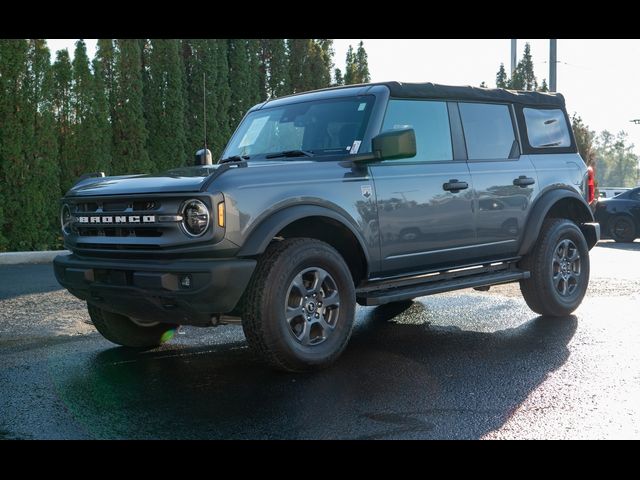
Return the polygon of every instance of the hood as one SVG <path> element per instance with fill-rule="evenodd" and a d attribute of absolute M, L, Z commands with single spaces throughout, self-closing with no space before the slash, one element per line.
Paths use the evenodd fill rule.
<path fill-rule="evenodd" d="M 220 174 L 228 170 L 234 170 L 238 163 L 222 164 L 177 168 L 162 173 L 88 178 L 78 182 L 67 192 L 67 196 L 93 196 L 131 194 L 196 192 L 201 190 L 206 181 L 220 169 Z M 260 161 L 252 161 L 241 165 L 250 168 L 266 168 L 286 165 L 288 168 L 295 165 L 312 164 L 313 160 L 297 159 Z M 327 157 L 316 157 L 321 160 Z"/>
<path fill-rule="evenodd" d="M 199 191 L 207 178 L 217 170 L 221 165 L 214 165 L 187 167 L 170 170 L 166 172 L 157 174 L 128 175 L 124 176 L 95 177 L 82 180 L 75 185 L 67 192 L 68 196 L 114 195 L 138 193 L 158 193 L 189 192 Z"/>

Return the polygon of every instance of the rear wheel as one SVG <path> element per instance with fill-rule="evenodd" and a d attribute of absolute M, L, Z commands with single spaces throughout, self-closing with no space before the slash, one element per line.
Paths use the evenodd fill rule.
<path fill-rule="evenodd" d="M 314 239 L 296 238 L 276 242 L 270 246 L 260 259 L 243 300 L 242 326 L 250 347 L 272 366 L 284 371 L 305 371 L 325 367 L 335 361 L 345 348 L 352 330 L 355 311 L 355 291 L 353 281 L 349 270 L 340 254 L 328 244 Z"/>
<path fill-rule="evenodd" d="M 520 281 L 520 288 L 526 302 L 531 309 L 539 314 L 557 317 L 569 315 L 580 305 L 585 294 L 588 285 L 590 268 L 588 247 L 583 235 L 576 224 L 566 219 L 546 219 L 543 224 L 538 240 L 531 252 L 524 257 L 520 263 L 521 268 L 530 271 L 531 275 L 529 279 Z"/>
<path fill-rule="evenodd" d="M 148 325 L 134 322 L 133 320 L 126 316 L 106 311 L 91 304 L 88 304 L 88 309 L 92 322 L 100 334 L 108 340 L 116 344 L 128 347 L 145 349 L 146 348 L 154 348 L 171 339 L 177 326 L 173 324 L 159 323 Z"/>
<path fill-rule="evenodd" d="M 634 222 L 630 218 L 622 216 L 614 217 L 609 223 L 609 235 L 617 242 L 634 242 L 636 235 L 636 228 Z"/>

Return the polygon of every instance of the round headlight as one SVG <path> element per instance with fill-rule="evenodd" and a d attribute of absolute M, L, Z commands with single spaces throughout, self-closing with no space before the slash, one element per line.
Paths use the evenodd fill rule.
<path fill-rule="evenodd" d="M 182 220 L 182 226 L 185 233 L 193 237 L 198 237 L 204 234 L 208 228 L 210 221 L 210 214 L 208 208 L 202 201 L 196 199 L 192 199 L 183 203 L 181 210 Z"/>
<path fill-rule="evenodd" d="M 61 209 L 60 216 L 61 227 L 63 234 L 68 235 L 71 233 L 72 227 L 72 217 L 71 213 L 70 208 L 67 204 L 64 204 Z"/>

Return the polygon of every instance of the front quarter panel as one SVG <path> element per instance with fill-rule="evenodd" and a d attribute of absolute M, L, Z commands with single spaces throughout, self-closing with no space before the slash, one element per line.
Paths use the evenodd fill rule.
<path fill-rule="evenodd" d="M 240 247 L 244 246 L 259 226 L 277 213 L 287 209 L 306 205 L 319 207 L 316 212 L 324 210 L 332 213 L 333 217 L 348 225 L 358 238 L 369 259 L 371 271 L 377 271 L 379 263 L 379 240 L 374 186 L 366 167 L 351 167 L 336 161 L 293 161 L 274 165 L 267 162 L 227 173 L 216 182 L 215 189 L 220 190 L 224 193 L 226 208 L 226 238 Z"/>

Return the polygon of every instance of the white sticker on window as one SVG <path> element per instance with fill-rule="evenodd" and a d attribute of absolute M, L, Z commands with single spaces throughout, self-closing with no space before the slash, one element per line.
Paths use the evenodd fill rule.
<path fill-rule="evenodd" d="M 238 146 L 240 148 L 254 144 L 259 134 L 268 120 L 269 116 L 265 116 L 253 120 L 247 131 Z"/>
<path fill-rule="evenodd" d="M 358 107 L 358 111 L 364 111 L 366 107 L 367 104 L 365 103 L 360 103 Z"/>
<path fill-rule="evenodd" d="M 359 150 L 360 144 L 361 146 L 361 141 L 359 140 L 354 140 L 350 150 L 350 154 L 357 154 Z"/>
<path fill-rule="evenodd" d="M 394 130 L 401 129 L 405 129 L 412 128 L 412 125 L 406 124 L 394 124 L 393 127 Z"/>

